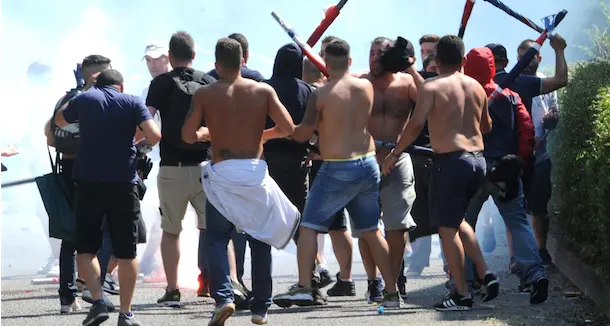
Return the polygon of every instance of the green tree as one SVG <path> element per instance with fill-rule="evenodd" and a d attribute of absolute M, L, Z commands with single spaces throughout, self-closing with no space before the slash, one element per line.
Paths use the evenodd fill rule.
<path fill-rule="evenodd" d="M 603 1 L 599 3 L 601 11 L 605 17 L 605 22 L 602 26 L 596 25 L 589 29 L 586 32 L 593 45 L 581 48 L 592 58 L 610 58 L 610 29 L 609 31 L 610 23 L 610 6 Z"/>

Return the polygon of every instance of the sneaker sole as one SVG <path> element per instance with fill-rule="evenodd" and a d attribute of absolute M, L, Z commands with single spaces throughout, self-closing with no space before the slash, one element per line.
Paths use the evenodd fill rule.
<path fill-rule="evenodd" d="M 330 292 L 327 291 L 327 295 L 330 297 L 347 297 L 356 296 L 356 294 L 355 292 L 351 293 L 341 293 L 337 294 Z"/>
<path fill-rule="evenodd" d="M 197 296 L 200 297 L 209 297 L 211 296 L 210 293 L 197 293 Z"/>
<path fill-rule="evenodd" d="M 98 326 L 102 323 L 109 319 L 109 314 L 107 313 L 101 313 L 95 318 L 86 323 L 81 324 L 84 326 Z"/>
<path fill-rule="evenodd" d="M 253 319 L 255 318 L 251 319 L 251 321 L 253 324 L 262 325 L 268 324 L 268 319 L 261 320 L 257 319 Z"/>
<path fill-rule="evenodd" d="M 301 307 L 313 306 L 317 305 L 315 301 L 311 300 L 302 300 L 282 299 L 273 299 L 273 302 L 278 306 L 282 308 L 289 308 L 294 305 Z"/>
<path fill-rule="evenodd" d="M 433 307 L 438 311 L 471 311 L 472 309 L 472 307 L 466 306 L 452 306 L 454 307 L 443 308 L 437 307 Z"/>
<path fill-rule="evenodd" d="M 549 279 L 541 279 L 533 286 L 532 293 L 532 294 L 530 298 L 530 304 L 540 304 L 546 301 L 548 296 Z"/>
<path fill-rule="evenodd" d="M 119 290 L 111 289 L 104 287 L 103 286 L 103 291 L 111 295 L 119 295 Z"/>
<path fill-rule="evenodd" d="M 180 308 L 181 306 L 181 305 L 180 301 L 165 301 L 163 302 L 159 302 L 158 301 L 157 306 L 163 307 Z"/>
<path fill-rule="evenodd" d="M 213 319 L 208 323 L 208 326 L 223 326 L 225 321 L 235 312 L 235 306 L 231 305 L 225 307 L 217 313 L 215 314 Z"/>

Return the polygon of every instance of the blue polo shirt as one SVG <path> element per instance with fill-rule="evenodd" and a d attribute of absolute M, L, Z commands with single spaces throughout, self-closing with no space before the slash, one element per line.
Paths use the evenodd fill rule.
<path fill-rule="evenodd" d="M 80 132 L 79 149 L 76 157 L 73 176 L 75 180 L 98 182 L 137 183 L 138 178 L 136 170 L 136 149 L 134 139 L 136 128 L 144 121 L 152 118 L 151 114 L 140 97 L 122 93 L 112 87 L 99 87 L 95 86 L 74 98 L 63 112 L 65 120 L 69 123 L 80 123 Z"/>
<path fill-rule="evenodd" d="M 526 75 L 520 74 L 507 88 L 519 94 L 522 102 L 525 106 L 530 114 L 531 116 L 532 103 L 533 99 L 541 94 L 542 84 L 542 79 L 538 77 L 530 75 Z M 498 84 L 509 74 L 503 70 L 498 70 L 494 78 L 494 82 Z"/>
<path fill-rule="evenodd" d="M 242 66 L 241 71 L 241 75 L 243 78 L 250 79 L 255 81 L 260 82 L 264 81 L 265 79 L 259 71 L 254 70 L 250 69 L 245 66 Z M 220 77 L 215 69 L 214 69 L 207 73 L 209 75 L 213 77 L 217 80 L 221 79 L 220 78 Z"/>

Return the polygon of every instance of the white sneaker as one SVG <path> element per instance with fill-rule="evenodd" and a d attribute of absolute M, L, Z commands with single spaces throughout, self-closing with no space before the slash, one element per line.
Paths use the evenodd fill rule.
<path fill-rule="evenodd" d="M 46 274 L 51 270 L 53 266 L 59 263 L 59 260 L 56 258 L 52 256 L 50 256 L 47 260 L 44 265 L 43 265 L 37 270 L 37 274 Z"/>
<path fill-rule="evenodd" d="M 58 260 L 50 269 L 47 273 L 47 277 L 59 277 L 60 273 L 60 269 L 59 262 Z"/>
<path fill-rule="evenodd" d="M 118 295 L 120 290 L 118 282 L 110 274 L 106 274 L 104 284 L 102 288 L 106 293 L 113 295 Z"/>
<path fill-rule="evenodd" d="M 75 298 L 75 300 L 72 304 L 68 305 L 61 305 L 60 312 L 62 314 L 66 314 L 72 312 L 77 312 L 81 310 L 82 308 L 80 304 L 80 300 L 77 298 Z"/>

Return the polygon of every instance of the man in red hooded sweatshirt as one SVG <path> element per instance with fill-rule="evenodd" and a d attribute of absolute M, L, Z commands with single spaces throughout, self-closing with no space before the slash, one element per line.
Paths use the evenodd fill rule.
<path fill-rule="evenodd" d="M 488 170 L 488 178 L 471 202 L 465 219 L 475 227 L 478 214 L 484 202 L 491 195 L 513 239 L 512 245 L 522 285 L 531 286 L 530 304 L 546 302 L 549 282 L 538 251 L 536 242 L 525 212 L 523 189 L 519 178 L 523 162 L 528 162 L 533 154 L 535 144 L 534 127 L 530 116 L 518 94 L 508 89 L 504 89 L 499 97 L 490 99 L 488 109 L 493 122 L 491 131 L 483 135 L 485 157 Z M 493 80 L 496 71 L 493 53 L 488 47 L 474 48 L 467 54 L 463 72 L 478 81 L 489 96 L 499 87 Z M 472 260 L 468 258 L 466 262 L 466 279 L 473 280 Z"/>

